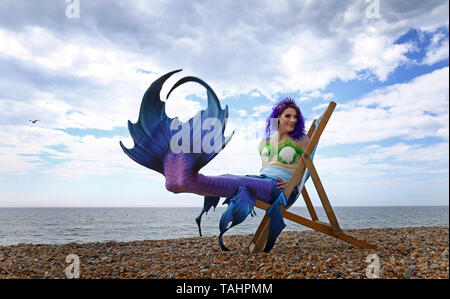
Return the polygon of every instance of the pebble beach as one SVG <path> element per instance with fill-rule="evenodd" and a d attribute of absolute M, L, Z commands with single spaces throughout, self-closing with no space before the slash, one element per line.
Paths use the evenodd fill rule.
<path fill-rule="evenodd" d="M 69 255 L 77 257 L 79 262 L 79 279 L 116 279 L 120 278 L 135 279 L 363 279 L 372 278 L 393 279 L 449 279 L 449 226 L 444 226 L 425 227 L 350 229 L 343 232 L 376 245 L 376 249 L 362 249 L 315 231 L 285 231 L 281 233 L 273 249 L 268 253 L 249 254 L 247 246 L 253 235 L 230 235 L 224 237 L 224 242 L 231 252 L 224 252 L 219 248 L 217 237 L 203 237 L 125 242 L 75 243 L 50 245 L 46 244 L 22 244 L 0 247 L 0 279 L 67 279 L 66 269 L 74 260 L 66 260 Z M 368 274 L 368 269 L 374 269 Z"/>

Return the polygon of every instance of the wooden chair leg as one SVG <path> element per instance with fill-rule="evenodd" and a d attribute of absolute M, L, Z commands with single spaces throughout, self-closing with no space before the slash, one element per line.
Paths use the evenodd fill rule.
<path fill-rule="evenodd" d="M 305 186 L 303 188 L 301 192 L 308 210 L 312 220 L 314 221 L 318 221 L 318 218 L 314 208 L 311 201 L 308 193 Z"/>
<path fill-rule="evenodd" d="M 344 233 L 341 233 L 337 235 L 334 232 L 330 224 L 316 221 L 312 221 L 308 219 L 292 213 L 284 210 L 283 209 L 282 214 L 284 218 L 317 231 L 321 232 L 328 235 L 346 242 L 365 249 L 375 249 L 376 246 L 367 242 L 363 240 L 359 240 L 351 236 Z M 255 202 L 255 206 L 261 209 L 266 210 L 270 208 L 270 204 L 257 200 Z"/>
<path fill-rule="evenodd" d="M 250 253 L 254 253 L 261 252 L 264 248 L 268 235 L 270 224 L 270 220 L 269 216 L 265 215 L 264 216 L 261 222 L 250 243 L 249 248 Z"/>
<path fill-rule="evenodd" d="M 249 247 L 250 253 L 255 253 L 263 251 L 267 241 L 270 228 L 270 217 L 266 215 L 264 215 L 263 219 L 260 224 L 251 241 Z M 281 212 L 285 211 L 284 210 L 284 206 L 280 205 Z"/>
<path fill-rule="evenodd" d="M 303 158 L 304 158 L 306 166 L 309 172 L 315 186 L 318 194 L 323 206 L 332 228 L 335 234 L 338 235 L 341 233 L 341 230 L 335 215 L 332 208 L 320 179 L 312 161 L 309 155 L 304 154 Z"/>

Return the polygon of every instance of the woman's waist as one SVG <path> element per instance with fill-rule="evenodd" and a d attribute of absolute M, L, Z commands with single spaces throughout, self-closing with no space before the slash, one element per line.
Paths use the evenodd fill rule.
<path fill-rule="evenodd" d="M 260 174 L 269 177 L 277 179 L 278 178 L 284 180 L 289 181 L 292 175 L 292 172 L 286 169 L 277 166 L 271 165 L 269 165 L 264 167 L 260 170 Z"/>

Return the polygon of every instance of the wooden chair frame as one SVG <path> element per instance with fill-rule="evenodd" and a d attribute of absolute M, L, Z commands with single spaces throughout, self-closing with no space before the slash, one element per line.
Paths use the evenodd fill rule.
<path fill-rule="evenodd" d="M 321 222 L 318 218 L 305 186 L 300 191 L 310 215 L 311 220 L 287 211 L 283 205 L 280 206 L 283 217 L 297 223 L 365 249 L 374 249 L 376 246 L 343 233 L 340 227 L 332 208 L 327 195 L 311 158 L 311 154 L 314 150 L 327 123 L 336 106 L 336 102 L 330 102 L 319 123 L 316 128 L 316 120 L 314 120 L 308 132 L 308 137 L 310 138 L 310 142 L 304 152 L 299 163 L 294 172 L 284 191 L 285 197 L 289 198 L 294 188 L 299 185 L 300 181 L 308 170 L 327 216 L 329 223 Z M 249 247 L 250 253 L 254 253 L 261 252 L 264 248 L 268 236 L 270 220 L 265 214 L 250 243 Z M 266 211 L 271 205 L 256 199 L 255 206 Z"/>

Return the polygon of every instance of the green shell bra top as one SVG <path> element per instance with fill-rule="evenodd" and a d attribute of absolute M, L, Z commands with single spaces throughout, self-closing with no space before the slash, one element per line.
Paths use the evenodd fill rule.
<path fill-rule="evenodd" d="M 295 163 L 299 155 L 301 156 L 304 151 L 301 146 L 299 146 L 293 141 L 289 137 L 278 145 L 278 150 L 276 154 L 279 162 L 289 165 Z M 259 150 L 260 155 L 263 163 L 267 163 L 272 160 L 275 154 L 276 148 L 275 150 L 275 145 L 270 142 L 270 140 L 266 140 L 263 145 Z"/>

